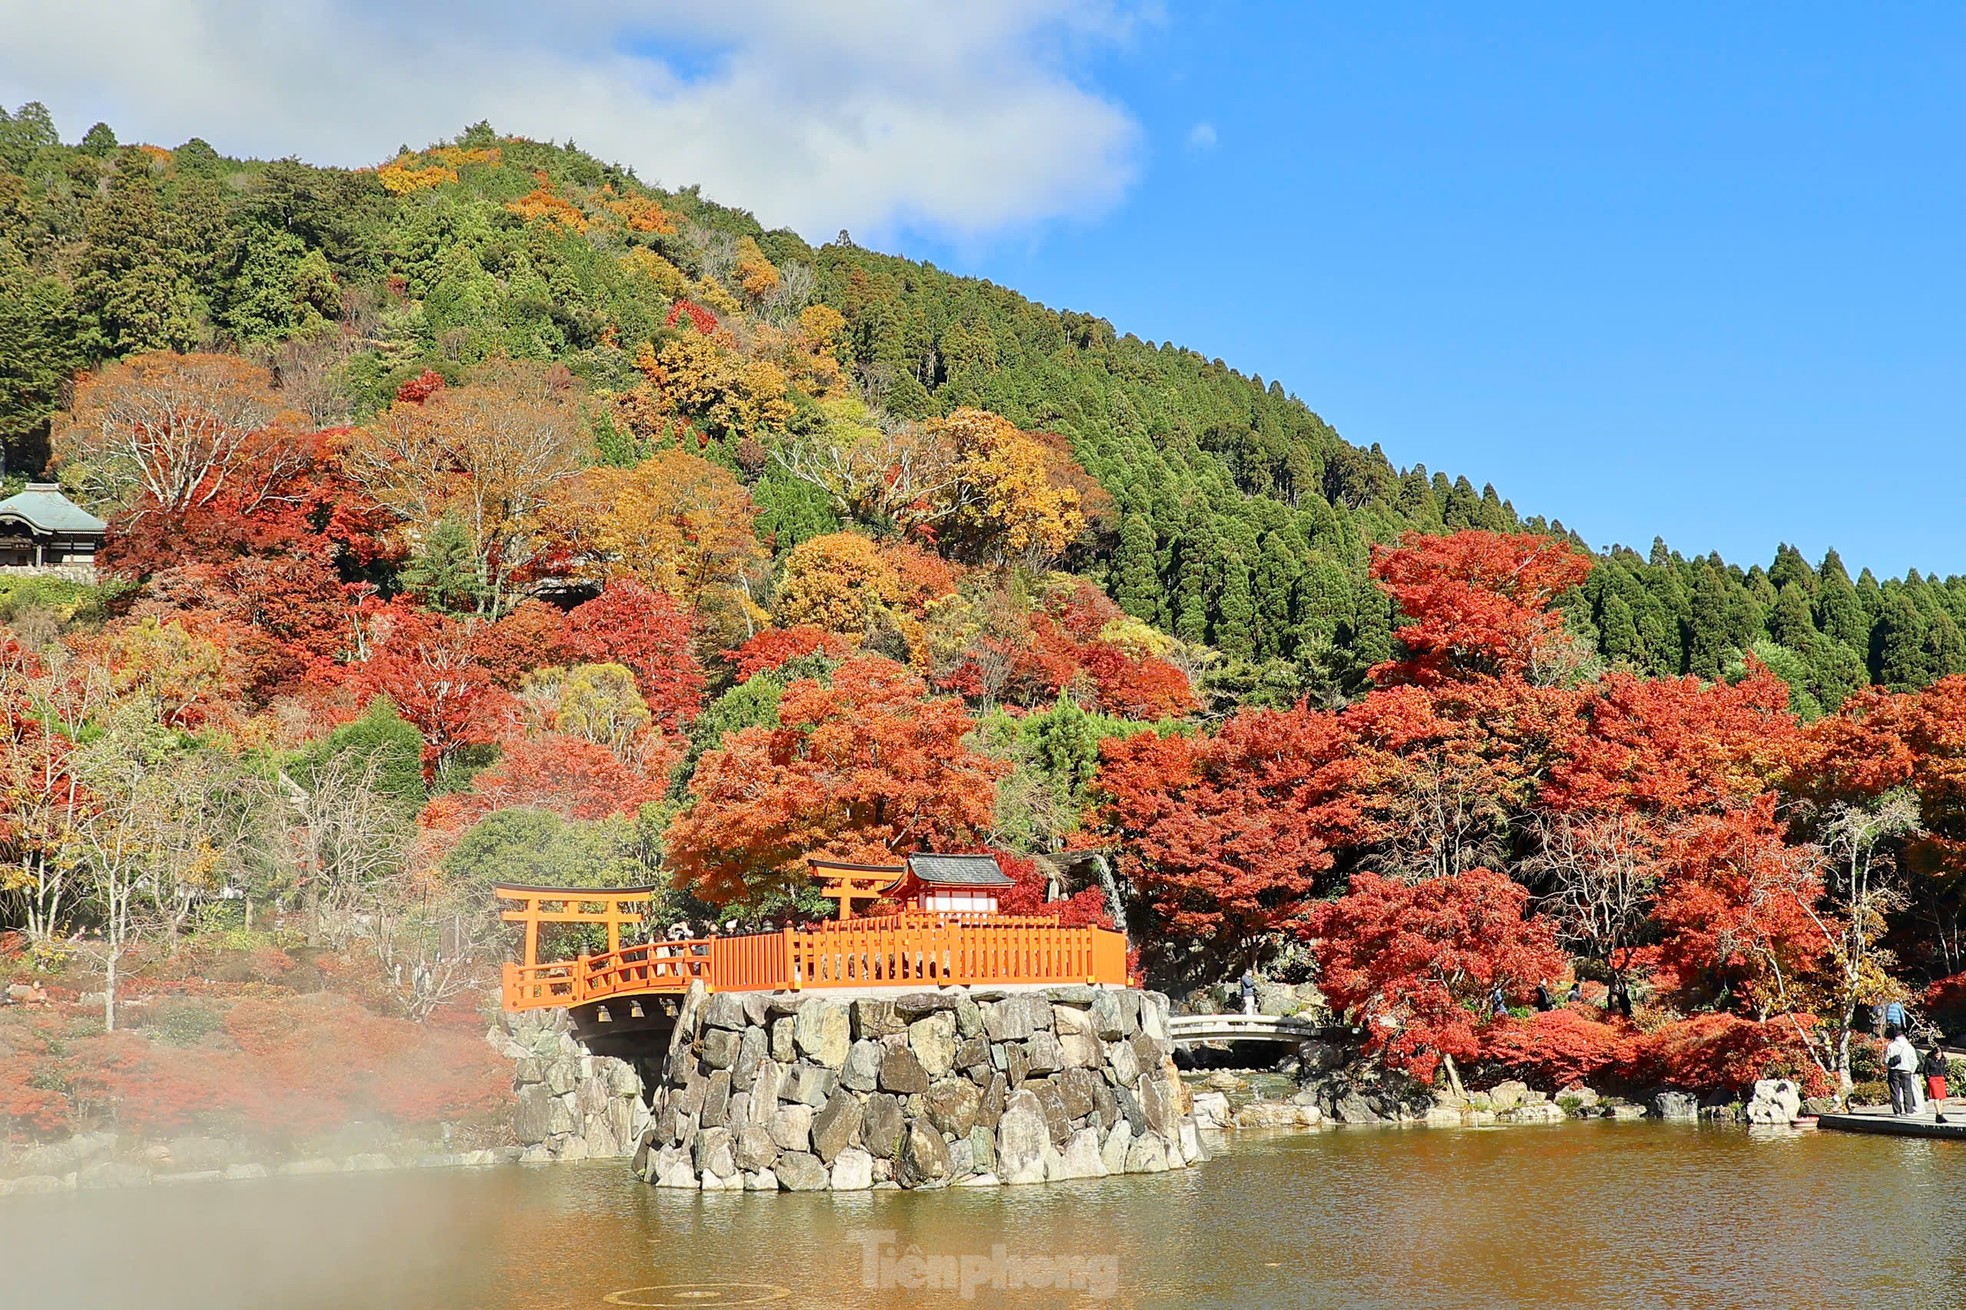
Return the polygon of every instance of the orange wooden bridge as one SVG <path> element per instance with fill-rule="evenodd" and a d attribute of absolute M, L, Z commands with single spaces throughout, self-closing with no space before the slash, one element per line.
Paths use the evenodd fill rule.
<path fill-rule="evenodd" d="M 1119 932 L 1096 927 L 1061 927 L 1054 919 L 933 911 L 811 923 L 765 933 L 647 941 L 623 946 L 623 933 L 641 930 L 649 888 L 581 889 L 499 886 L 495 893 L 506 905 L 502 918 L 524 926 L 523 959 L 503 966 L 503 1005 L 508 1012 L 561 1007 L 573 1012 L 577 1033 L 598 1053 L 620 1053 L 625 1041 L 594 1041 L 668 1029 L 676 998 L 699 980 L 708 991 L 787 991 L 964 985 L 1126 984 L 1126 941 Z M 538 959 L 542 925 L 600 925 L 606 930 L 606 952 L 551 962 Z"/>

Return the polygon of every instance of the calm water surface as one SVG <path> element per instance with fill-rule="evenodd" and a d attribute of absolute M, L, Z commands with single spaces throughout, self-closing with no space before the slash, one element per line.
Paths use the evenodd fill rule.
<path fill-rule="evenodd" d="M 1966 1150 L 1956 1144 L 1824 1134 L 1757 1139 L 1737 1130 L 1657 1125 L 1578 1124 L 1488 1131 L 1358 1129 L 1240 1139 L 1228 1153 L 1188 1173 L 1028 1188 L 846 1195 L 707 1195 L 658 1191 L 633 1180 L 622 1163 L 299 1178 L 0 1200 L 0 1306 L 171 1310 L 410 1307 L 432 1310 L 604 1310 L 611 1304 L 722 1306 L 768 1296 L 777 1307 L 1061 1305 L 1383 1308 L 1442 1307 L 1888 1307 L 1940 1310 L 1966 1308 Z M 990 1286 L 996 1246 L 1013 1256 L 1073 1262 L 1099 1295 Z M 954 1269 L 969 1256 L 973 1295 L 892 1286 L 893 1261 L 913 1249 Z M 890 1234 L 887 1288 L 865 1258 L 871 1235 Z"/>

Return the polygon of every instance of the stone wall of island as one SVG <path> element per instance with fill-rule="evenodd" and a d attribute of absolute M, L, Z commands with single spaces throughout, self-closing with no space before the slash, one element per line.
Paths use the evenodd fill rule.
<path fill-rule="evenodd" d="M 1171 1057 L 1165 996 L 1130 989 L 1060 985 L 1033 989 L 971 988 L 855 996 L 787 992 L 690 994 L 682 1010 L 635 1160 L 636 1172 L 657 1186 L 722 1190 L 844 1190 L 1016 1184 L 1173 1170 L 1203 1159 L 1203 1146 Z"/>

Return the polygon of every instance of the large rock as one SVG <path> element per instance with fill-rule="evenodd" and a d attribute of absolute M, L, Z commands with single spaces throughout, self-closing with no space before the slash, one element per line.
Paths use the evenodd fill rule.
<path fill-rule="evenodd" d="M 1751 1124 L 1792 1124 L 1801 1116 L 1803 1107 L 1799 1088 L 1792 1081 L 1784 1079 L 1767 1079 L 1755 1082 L 1753 1095 L 1742 1111 L 1743 1120 Z"/>
<path fill-rule="evenodd" d="M 754 1084 L 759 1068 L 768 1058 L 769 1036 L 763 1027 L 747 1027 L 742 1032 L 739 1052 L 732 1069 L 734 1089 L 749 1091 Z"/>
<path fill-rule="evenodd" d="M 783 1065 L 792 1065 L 797 1055 L 794 1034 L 796 1020 L 788 1016 L 774 1019 L 770 1025 L 770 1055 L 773 1060 Z"/>
<path fill-rule="evenodd" d="M 1659 1092 L 1655 1100 L 1656 1111 L 1660 1118 L 1669 1121 L 1697 1121 L 1699 1112 L 1699 1104 L 1697 1098 L 1687 1093 L 1671 1090 Z"/>
<path fill-rule="evenodd" d="M 1007 1097 L 1010 1089 L 1003 1074 L 994 1074 L 984 1090 L 978 1108 L 976 1121 L 978 1125 L 993 1131 L 999 1122 L 1005 1107 Z"/>
<path fill-rule="evenodd" d="M 881 1064 L 878 1082 L 882 1090 L 903 1095 L 927 1092 L 931 1080 L 920 1059 L 907 1046 L 887 1051 Z"/>
<path fill-rule="evenodd" d="M 992 1042 L 1019 1041 L 1028 1039 L 1036 1030 L 1032 998 L 1021 995 L 1014 995 L 982 1008 L 984 1029 Z"/>
<path fill-rule="evenodd" d="M 1167 1171 L 1170 1167 L 1168 1145 L 1165 1139 L 1150 1134 L 1134 1140 L 1128 1147 L 1125 1169 L 1127 1173 L 1154 1173 Z"/>
<path fill-rule="evenodd" d="M 747 1124 L 737 1131 L 733 1154 L 739 1170 L 750 1171 L 772 1168 L 780 1152 L 780 1146 L 766 1128 Z"/>
<path fill-rule="evenodd" d="M 719 1069 L 710 1076 L 700 1118 L 701 1123 L 707 1126 L 724 1126 L 726 1120 L 731 1092 L 732 1075 L 728 1069 Z"/>
<path fill-rule="evenodd" d="M 853 1003 L 853 1022 L 854 1036 L 858 1039 L 876 1039 L 905 1032 L 907 1024 L 899 1013 L 894 1000 L 869 998 L 857 1000 Z"/>
<path fill-rule="evenodd" d="M 1179 1117 L 1170 1085 L 1157 1078 L 1147 1078 L 1140 1083 L 1139 1094 L 1141 1110 L 1149 1129 L 1164 1136 L 1171 1134 Z"/>
<path fill-rule="evenodd" d="M 853 1044 L 845 1061 L 840 1076 L 841 1084 L 850 1089 L 863 1092 L 872 1090 L 877 1086 L 885 1050 L 878 1040 L 863 1038 Z"/>
<path fill-rule="evenodd" d="M 1100 989 L 1094 996 L 1089 1012 L 1093 1033 L 1104 1041 L 1114 1041 L 1126 1035 L 1123 1010 L 1117 994 L 1110 990 Z"/>
<path fill-rule="evenodd" d="M 1113 1082 L 1121 1087 L 1131 1087 L 1139 1080 L 1141 1069 L 1134 1046 L 1129 1041 L 1119 1041 L 1108 1045 L 1107 1054 L 1112 1071 Z"/>
<path fill-rule="evenodd" d="M 870 1188 L 873 1182 L 873 1158 L 867 1151 L 857 1148 L 850 1148 L 842 1151 L 832 1165 L 830 1177 L 830 1186 L 834 1191 L 863 1190 Z"/>
<path fill-rule="evenodd" d="M 896 1166 L 895 1179 L 906 1189 L 948 1182 L 953 1172 L 949 1152 L 940 1134 L 918 1120 L 909 1127 L 903 1142 L 901 1154 Z"/>
<path fill-rule="evenodd" d="M 1517 1080 L 1509 1080 L 1496 1085 L 1488 1091 L 1490 1103 L 1489 1108 L 1499 1112 L 1512 1110 L 1528 1102 L 1530 1098 L 1530 1090 L 1525 1083 Z"/>
<path fill-rule="evenodd" d="M 121 1189 L 149 1186 L 153 1178 L 148 1170 L 139 1165 L 111 1160 L 104 1160 L 83 1166 L 76 1175 L 76 1186 L 82 1190 Z"/>
<path fill-rule="evenodd" d="M 701 1057 L 703 1065 L 712 1070 L 727 1069 L 733 1065 L 741 1048 L 741 1038 L 738 1032 L 727 1029 L 709 1029 L 703 1033 L 701 1041 Z"/>
<path fill-rule="evenodd" d="M 831 1097 L 838 1084 L 838 1074 L 834 1070 L 806 1064 L 794 1066 L 791 1078 L 780 1088 L 780 1100 L 790 1100 L 807 1105 L 817 1110 Z"/>
<path fill-rule="evenodd" d="M 997 1164 L 995 1136 L 992 1130 L 979 1125 L 970 1131 L 969 1139 L 972 1167 L 979 1173 L 994 1174 Z"/>
<path fill-rule="evenodd" d="M 862 1107 L 858 1098 L 850 1091 L 841 1088 L 813 1118 L 812 1129 L 813 1151 L 829 1166 L 859 1135 Z"/>
<path fill-rule="evenodd" d="M 904 994 L 894 999 L 893 1003 L 895 1010 L 901 1019 L 910 1023 L 928 1014 L 953 1010 L 955 1003 L 955 993 L 932 992 L 925 991 Z"/>
<path fill-rule="evenodd" d="M 868 1097 L 863 1111 L 861 1132 L 864 1145 L 874 1157 L 891 1161 L 898 1153 L 905 1125 L 905 1117 L 900 1098 L 884 1093 L 874 1093 Z"/>
<path fill-rule="evenodd" d="M 1104 1059 L 1104 1046 L 1097 1038 L 1089 1033 L 1067 1035 L 1059 1039 L 1063 1054 L 1063 1064 L 1068 1069 L 1099 1069 Z"/>
<path fill-rule="evenodd" d="M 1035 1032 L 1025 1046 L 1028 1062 L 1028 1077 L 1038 1077 L 1057 1072 L 1067 1066 L 1065 1053 L 1058 1038 L 1049 1031 Z"/>
<path fill-rule="evenodd" d="M 742 1030 L 747 1027 L 749 1022 L 742 995 L 738 993 L 720 992 L 710 997 L 703 1009 L 701 1021 L 704 1027 Z"/>
<path fill-rule="evenodd" d="M 1072 1128 L 1072 1117 L 1066 1107 L 1061 1093 L 1056 1082 L 1048 1080 L 1034 1080 L 1026 1084 L 1026 1091 L 1035 1096 L 1045 1117 L 1050 1137 L 1054 1145 L 1062 1147 L 1069 1138 Z"/>
<path fill-rule="evenodd" d="M 760 1124 L 768 1123 L 776 1111 L 785 1074 L 784 1067 L 773 1060 L 766 1059 L 758 1066 L 749 1094 L 748 1121 Z M 751 1029 L 756 1032 L 763 1030 Z"/>
<path fill-rule="evenodd" d="M 845 1003 L 817 997 L 804 1000 L 795 1014 L 794 1039 L 800 1052 L 827 1069 L 839 1069 L 845 1062 L 852 1042 L 850 1010 Z"/>
<path fill-rule="evenodd" d="M 737 1169 L 734 1152 L 734 1137 L 728 1129 L 713 1126 L 699 1131 L 692 1146 L 692 1162 L 699 1176 L 725 1179 L 736 1175 Z"/>
<path fill-rule="evenodd" d="M 958 1035 L 966 1039 L 986 1036 L 981 1008 L 976 1001 L 966 994 L 957 994 L 953 1009 L 956 1018 Z"/>
<path fill-rule="evenodd" d="M 1125 1119 L 1121 1119 L 1107 1134 L 1101 1149 L 1101 1163 L 1109 1174 L 1125 1173 L 1129 1147 L 1133 1139 L 1132 1128 Z"/>
<path fill-rule="evenodd" d="M 1193 1099 L 1193 1115 L 1195 1123 L 1206 1130 L 1217 1131 L 1227 1128 L 1230 1117 L 1230 1107 L 1226 1095 L 1217 1091 L 1196 1093 Z"/>
<path fill-rule="evenodd" d="M 924 1104 L 931 1121 L 940 1132 L 951 1136 L 966 1136 L 975 1125 L 982 1095 L 974 1083 L 966 1079 L 950 1078 L 933 1083 L 924 1096 Z"/>
<path fill-rule="evenodd" d="M 956 1040 L 955 1017 L 951 1011 L 942 1010 L 927 1014 L 911 1023 L 908 1028 L 908 1048 L 916 1057 L 931 1080 L 943 1077 L 955 1067 Z"/>
<path fill-rule="evenodd" d="M 1109 1172 L 1103 1164 L 1098 1131 L 1089 1127 L 1074 1131 L 1059 1153 L 1050 1175 L 1053 1180 L 1063 1180 L 1104 1176 Z"/>
<path fill-rule="evenodd" d="M 1020 1090 L 1010 1094 L 997 1134 L 998 1175 L 1009 1185 L 1044 1182 L 1044 1155 L 1051 1146 L 1050 1132 L 1039 1099 L 1029 1091 Z"/>
<path fill-rule="evenodd" d="M 545 1142 L 550 1135 L 557 1099 L 544 1083 L 532 1083 L 519 1089 L 513 1114 L 513 1131 L 520 1145 L 532 1145 Z"/>
<path fill-rule="evenodd" d="M 810 1107 L 802 1104 L 781 1105 L 773 1112 L 769 1126 L 769 1132 L 774 1142 L 783 1150 L 808 1151 L 811 1147 L 811 1128 L 815 1113 Z"/>
<path fill-rule="evenodd" d="M 1155 1042 L 1165 1042 L 1168 1037 L 1166 1022 L 1168 1007 L 1168 997 L 1159 993 L 1140 994 L 1140 1030 L 1147 1038 Z"/>
<path fill-rule="evenodd" d="M 827 1189 L 831 1182 L 830 1172 L 817 1156 L 806 1152 L 788 1152 L 781 1154 L 774 1168 L 780 1187 L 788 1191 L 818 1191 Z"/>
<path fill-rule="evenodd" d="M 1103 1087 L 1105 1081 L 1085 1068 L 1069 1068 L 1055 1080 L 1067 1114 L 1072 1120 L 1078 1120 L 1093 1112 L 1097 1105 L 1096 1088 Z"/>

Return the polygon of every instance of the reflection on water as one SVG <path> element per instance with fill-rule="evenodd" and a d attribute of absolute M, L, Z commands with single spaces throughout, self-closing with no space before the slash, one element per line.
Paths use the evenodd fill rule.
<path fill-rule="evenodd" d="M 1029 1188 L 815 1195 L 689 1194 L 645 1187 L 619 1163 L 305 1178 L 0 1200 L 0 1301 L 11 1306 L 183 1310 L 427 1307 L 431 1310 L 604 1310 L 609 1304 L 883 1307 L 962 1303 L 965 1278 L 976 1305 L 1393 1307 L 1895 1307 L 1952 1310 L 1966 1302 L 1966 1151 L 1951 1143 L 1822 1134 L 1760 1139 L 1725 1128 L 1587 1124 L 1488 1131 L 1363 1129 L 1239 1140 L 1227 1155 L 1184 1173 Z"/>

